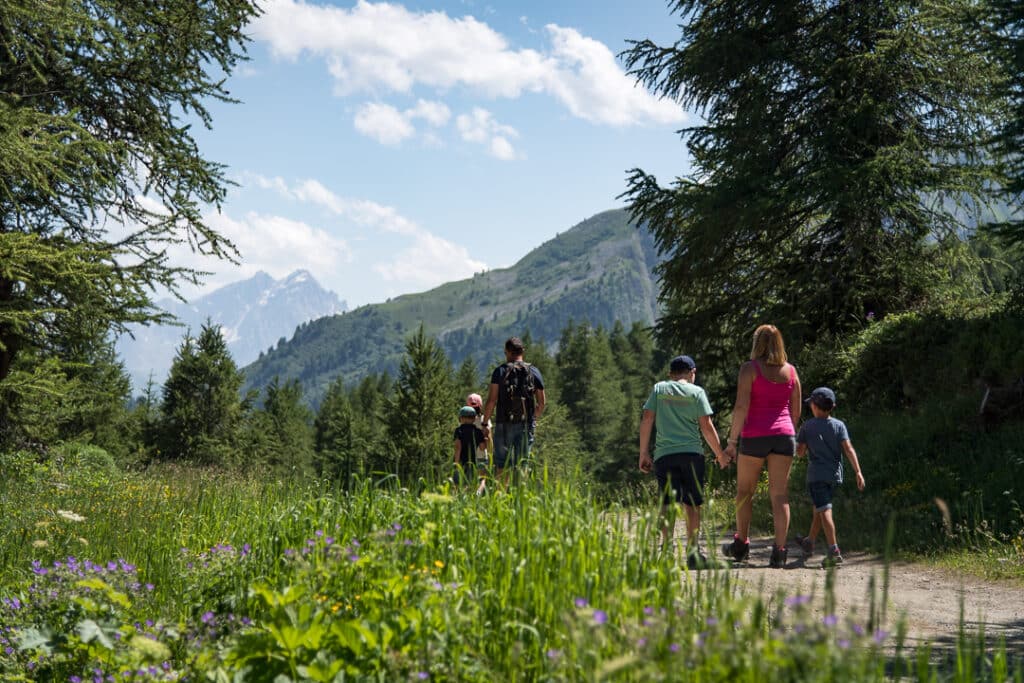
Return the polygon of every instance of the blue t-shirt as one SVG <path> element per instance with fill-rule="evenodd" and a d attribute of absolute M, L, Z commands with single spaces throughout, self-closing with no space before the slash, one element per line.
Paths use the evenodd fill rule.
<path fill-rule="evenodd" d="M 508 399 L 504 392 L 500 390 L 503 379 L 508 370 L 508 364 L 506 363 L 498 366 L 492 373 L 491 384 L 498 384 L 499 390 L 494 415 L 494 422 L 504 422 L 503 416 L 507 415 L 508 411 Z M 534 377 L 534 386 L 535 390 L 543 390 L 544 386 L 542 376 L 539 370 L 534 365 L 529 365 L 529 368 Z M 526 396 L 526 406 L 527 422 L 532 424 L 534 416 L 534 395 Z"/>
<path fill-rule="evenodd" d="M 802 424 L 797 437 L 797 444 L 807 444 L 808 454 L 807 482 L 816 482 L 843 483 L 843 451 L 842 442 L 850 440 L 845 423 L 832 417 L 824 418 L 813 417 Z"/>

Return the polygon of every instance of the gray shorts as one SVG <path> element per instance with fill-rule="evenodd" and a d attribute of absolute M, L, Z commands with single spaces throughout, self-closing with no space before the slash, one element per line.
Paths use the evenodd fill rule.
<path fill-rule="evenodd" d="M 787 456 L 794 456 L 796 451 L 796 437 L 792 435 L 773 435 L 771 436 L 741 438 L 738 448 L 738 452 L 743 455 L 763 458 L 771 454 L 777 454 Z"/>

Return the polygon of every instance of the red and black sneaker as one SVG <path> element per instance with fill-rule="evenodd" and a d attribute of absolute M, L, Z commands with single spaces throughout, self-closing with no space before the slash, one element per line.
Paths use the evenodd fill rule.
<path fill-rule="evenodd" d="M 769 564 L 770 568 L 784 568 L 786 563 L 788 552 L 786 547 L 780 547 L 773 544 Z"/>
<path fill-rule="evenodd" d="M 735 562 L 745 562 L 749 557 L 749 539 L 745 540 L 740 540 L 739 534 L 735 534 L 731 544 L 726 544 L 723 548 L 723 554 L 731 557 Z"/>

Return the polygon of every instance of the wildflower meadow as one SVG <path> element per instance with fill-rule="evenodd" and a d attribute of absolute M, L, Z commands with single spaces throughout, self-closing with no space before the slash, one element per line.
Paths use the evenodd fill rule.
<path fill-rule="evenodd" d="M 542 471 L 508 492 L 479 496 L 452 491 L 446 483 L 405 488 L 394 480 L 363 482 L 347 492 L 316 483 L 267 482 L 211 470 L 164 468 L 141 474 L 58 472 L 9 455 L 0 489 L 3 510 L 0 525 L 0 681 L 297 681 L 400 680 L 496 681 L 691 680 L 712 681 L 1021 680 L 1021 670 L 998 645 L 965 633 L 954 663 L 936 667 L 925 649 L 906 647 L 900 624 L 888 622 L 880 600 L 856 616 L 813 615 L 811 603 L 828 597 L 741 594 L 728 571 L 688 572 L 677 556 L 656 546 L 656 517 L 644 508 L 601 502 L 578 482 L 549 480 Z"/>

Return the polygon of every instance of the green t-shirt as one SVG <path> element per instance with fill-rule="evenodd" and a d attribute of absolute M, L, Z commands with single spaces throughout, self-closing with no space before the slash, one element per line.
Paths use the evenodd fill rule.
<path fill-rule="evenodd" d="M 655 460 L 667 454 L 680 453 L 704 453 L 699 426 L 699 418 L 713 413 L 703 388 L 691 383 L 671 380 L 656 383 L 643 409 L 655 412 L 656 439 L 653 455 Z"/>

